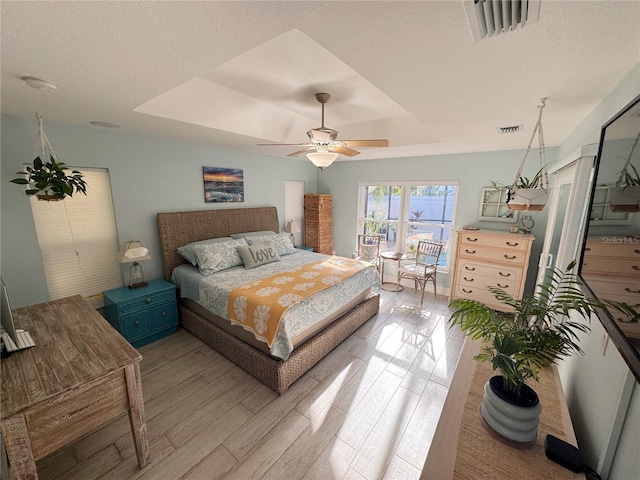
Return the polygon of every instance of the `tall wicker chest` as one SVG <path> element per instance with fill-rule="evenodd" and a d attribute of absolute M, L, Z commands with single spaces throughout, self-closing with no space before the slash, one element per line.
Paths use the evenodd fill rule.
<path fill-rule="evenodd" d="M 333 251 L 332 226 L 332 196 L 329 194 L 304 194 L 305 224 L 305 246 L 312 247 L 315 252 L 331 255 Z"/>

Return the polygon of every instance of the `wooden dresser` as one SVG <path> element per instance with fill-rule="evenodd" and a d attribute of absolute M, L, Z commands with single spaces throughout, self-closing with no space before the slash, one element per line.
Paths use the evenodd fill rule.
<path fill-rule="evenodd" d="M 304 194 L 305 226 L 305 246 L 313 248 L 313 251 L 329 255 L 333 254 L 332 221 L 332 196 L 329 194 Z"/>
<path fill-rule="evenodd" d="M 600 299 L 626 303 L 635 308 L 640 308 L 640 235 L 636 236 L 591 236 L 587 238 L 581 274 L 589 286 Z M 635 338 L 640 338 L 640 325 L 636 323 L 625 323 L 619 312 L 611 312 L 625 335 Z"/>
<path fill-rule="evenodd" d="M 516 298 L 521 298 L 523 294 L 529 262 L 531 249 L 534 238 L 531 234 L 513 234 L 505 231 L 487 230 L 482 229 L 477 231 L 457 230 L 456 253 L 451 290 L 450 299 L 463 298 L 477 300 L 493 308 L 501 310 L 505 309 L 486 288 L 489 286 L 496 286 L 503 289 Z"/>
<path fill-rule="evenodd" d="M 1 422 L 2 434 L 10 464 L 12 479 L 37 479 L 35 460 L 40 459 L 123 414 L 128 412 L 139 466 L 144 467 L 149 461 L 149 449 L 139 368 L 140 354 L 93 308 L 78 295 L 14 310 L 15 326 L 29 331 L 36 346 L 15 352 L 1 363 L 2 393 L 1 404 L 2 418 Z"/>

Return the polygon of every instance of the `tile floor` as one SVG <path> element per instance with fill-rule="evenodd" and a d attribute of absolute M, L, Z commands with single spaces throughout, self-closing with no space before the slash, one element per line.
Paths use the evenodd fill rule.
<path fill-rule="evenodd" d="M 143 469 L 138 468 L 127 417 L 123 417 L 38 462 L 38 471 L 42 480 L 141 479 L 318 479 L 329 480 L 418 479 L 453 375 L 464 337 L 461 331 L 447 328 L 447 298 L 427 293 L 421 307 L 419 293 L 407 287 L 402 293 L 381 291 L 381 311 L 301 378 L 282 397 L 277 395 L 184 330 L 140 349 L 143 356 L 141 370 L 151 457 L 151 463 Z"/>

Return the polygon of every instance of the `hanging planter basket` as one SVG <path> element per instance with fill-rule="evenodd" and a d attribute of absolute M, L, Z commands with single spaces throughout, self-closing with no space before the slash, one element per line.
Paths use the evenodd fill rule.
<path fill-rule="evenodd" d="M 547 203 L 548 197 L 548 175 L 544 157 L 545 153 L 542 124 L 541 119 L 542 115 L 542 111 L 545 105 L 546 98 L 542 98 L 539 107 L 539 116 L 523 159 L 514 180 L 513 184 L 509 187 L 509 191 L 507 197 L 507 207 L 513 211 L 541 211 Z M 537 132 L 538 137 L 540 168 L 533 180 L 529 181 L 526 177 L 522 177 L 522 170 L 526 161 Z"/>
<path fill-rule="evenodd" d="M 43 129 L 42 117 L 36 113 L 39 129 L 36 144 L 33 163 L 25 167 L 25 171 L 16 172 L 21 176 L 10 181 L 26 187 L 25 194 L 30 197 L 35 195 L 38 200 L 49 201 L 60 201 L 76 192 L 80 192 L 86 195 L 86 184 L 80 171 L 74 169 L 68 174 L 68 167 L 63 163 L 58 161 L 51 145 Z"/>
<path fill-rule="evenodd" d="M 630 186 L 625 188 L 621 191 L 615 188 L 616 187 L 610 189 L 610 205 L 613 212 L 640 212 L 640 186 Z"/>

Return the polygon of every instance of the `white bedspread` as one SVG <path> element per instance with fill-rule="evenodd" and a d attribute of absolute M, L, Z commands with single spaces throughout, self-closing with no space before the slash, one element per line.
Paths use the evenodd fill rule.
<path fill-rule="evenodd" d="M 268 264 L 248 270 L 243 266 L 235 267 L 208 275 L 201 275 L 197 268 L 190 265 L 182 265 L 173 270 L 171 281 L 180 288 L 181 297 L 191 299 L 219 317 L 227 319 L 227 305 L 229 293 L 235 288 L 248 283 L 283 272 L 310 262 L 327 257 L 321 254 L 300 250 L 295 253 L 281 257 L 281 261 Z M 287 360 L 293 349 L 291 339 L 318 321 L 325 318 L 349 303 L 354 298 L 371 288 L 374 293 L 380 290 L 380 278 L 374 266 L 370 266 L 341 283 L 321 291 L 289 308 L 284 315 L 274 342 L 270 350 L 272 355 Z"/>

